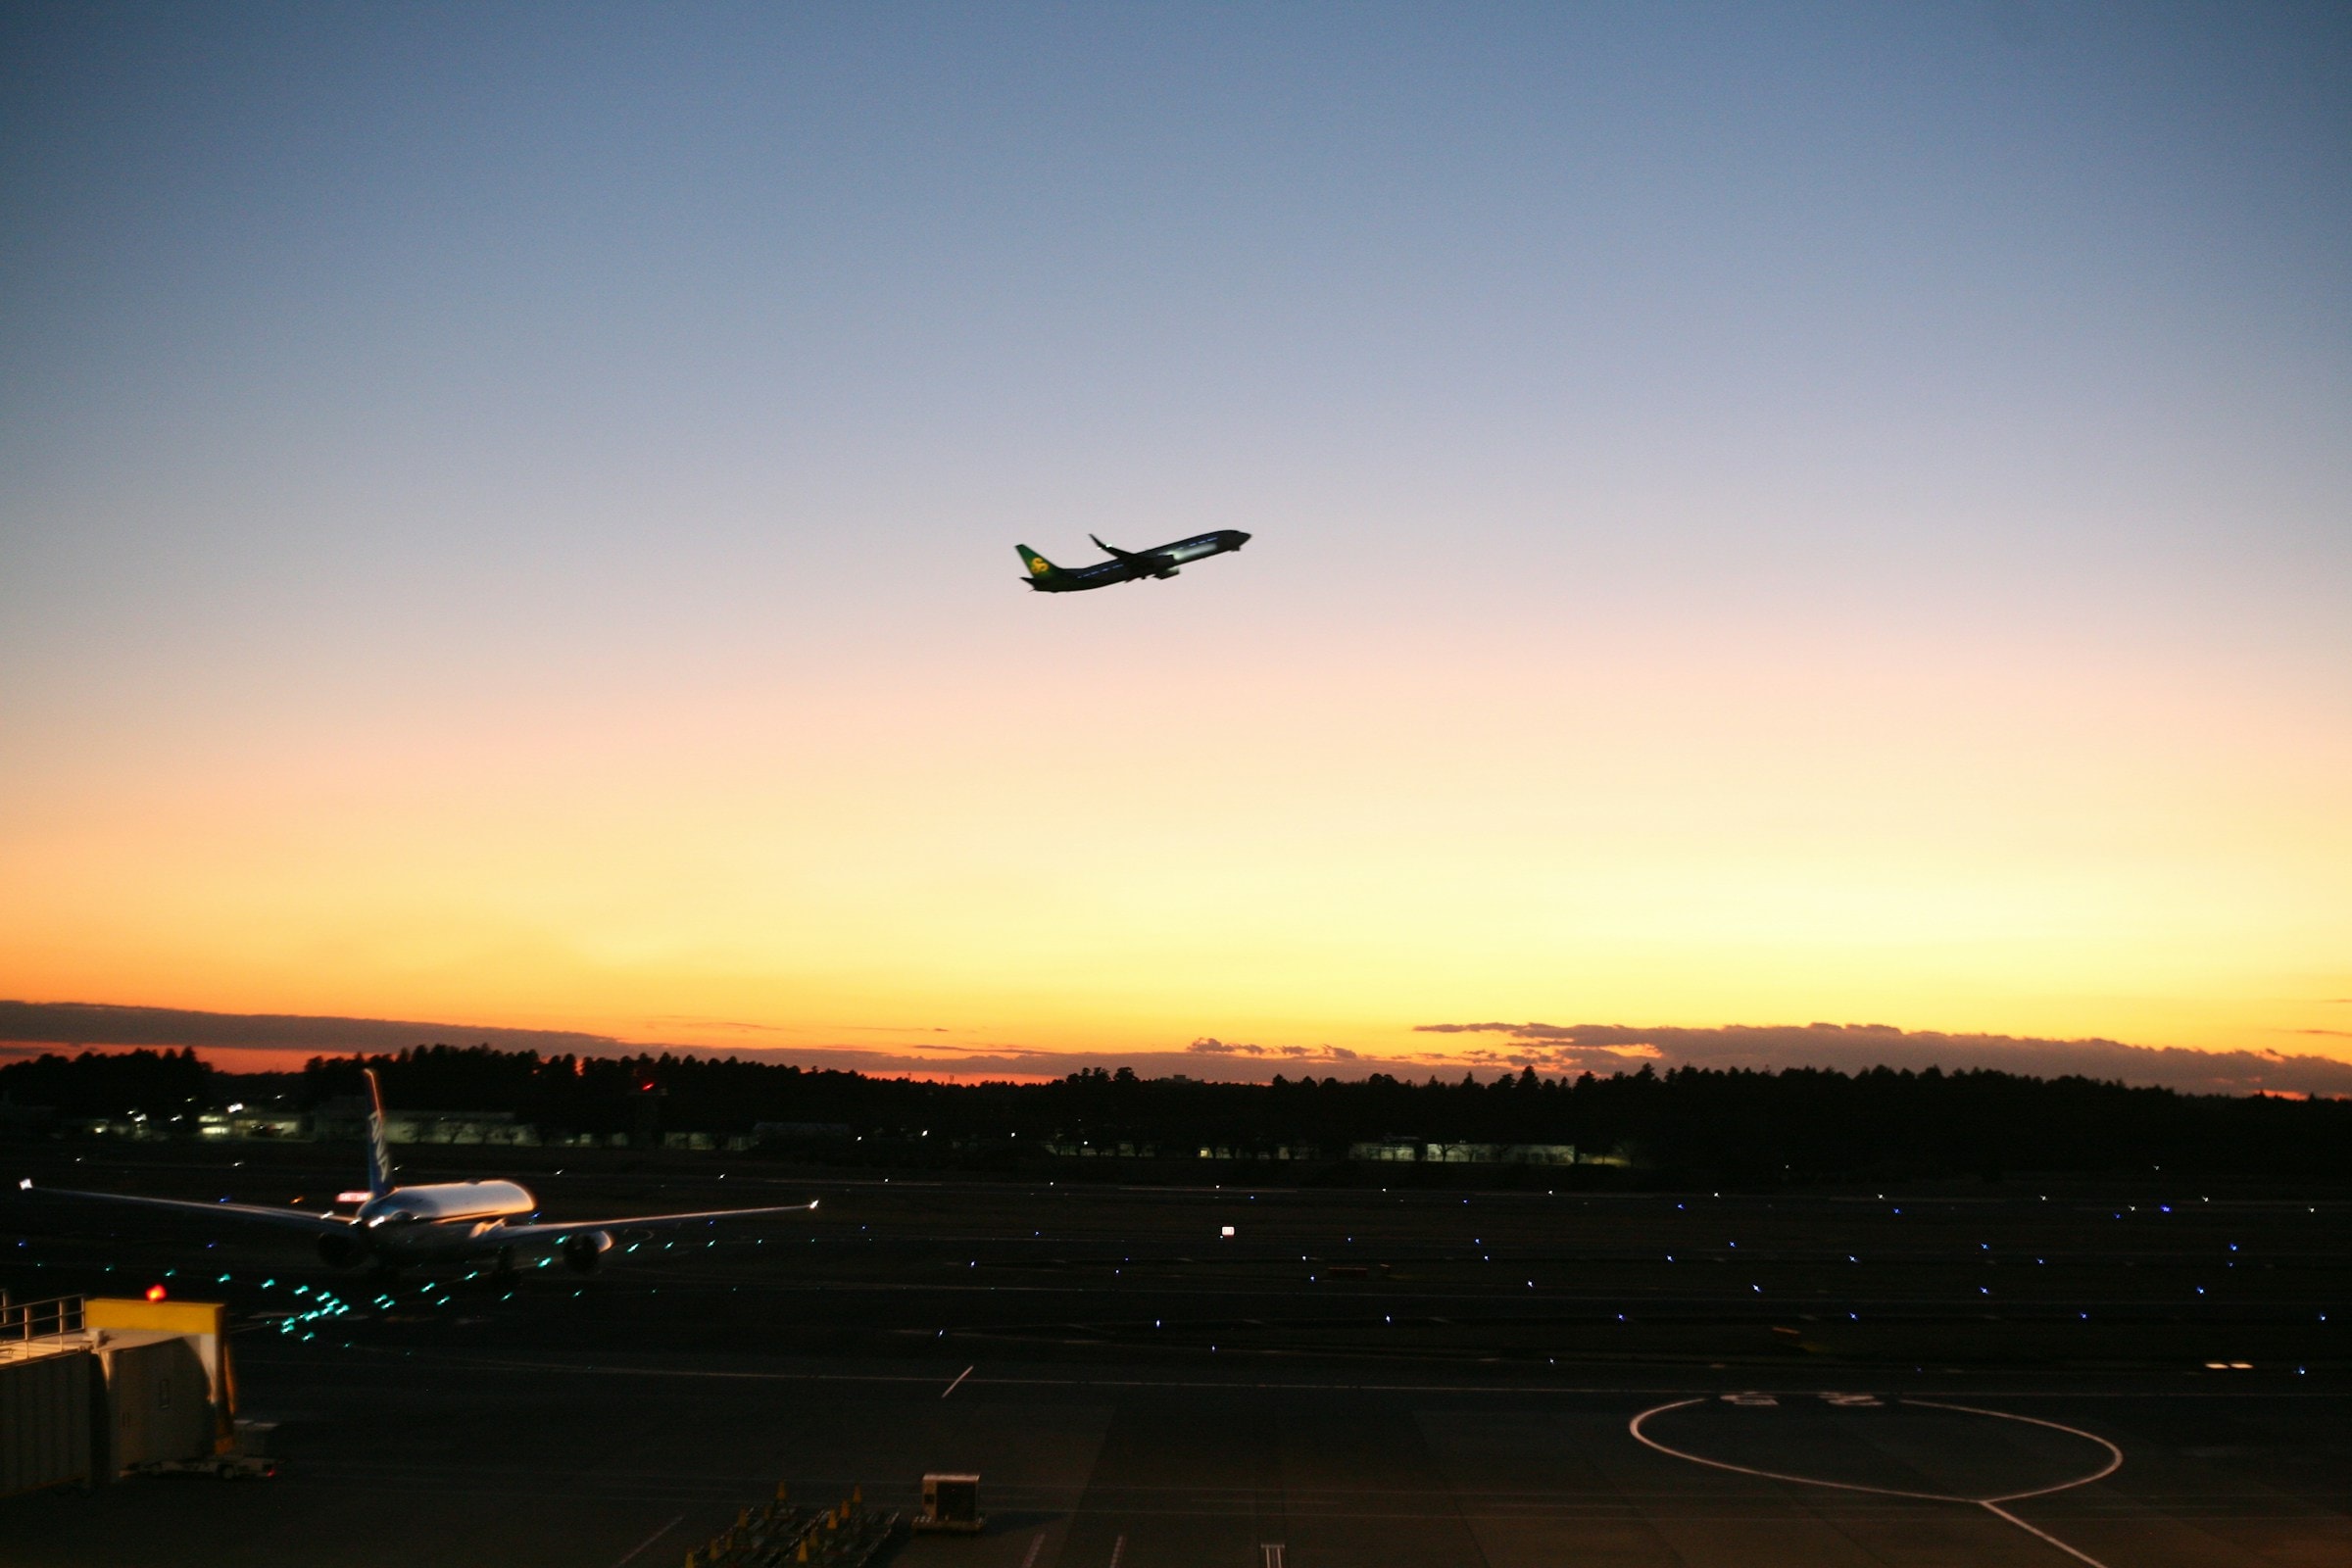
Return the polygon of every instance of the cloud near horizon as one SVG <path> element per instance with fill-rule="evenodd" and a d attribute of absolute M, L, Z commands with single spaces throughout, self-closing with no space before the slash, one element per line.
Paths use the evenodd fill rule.
<path fill-rule="evenodd" d="M 1268 1047 L 1201 1037 L 1180 1052 L 1071 1052 L 1013 1045 L 927 1044 L 917 1050 L 851 1046 L 704 1045 L 621 1038 L 597 1033 L 326 1015 L 239 1014 L 87 1003 L 39 1003 L 0 1000 L 0 1059 L 59 1049 L 193 1049 L 230 1070 L 289 1070 L 311 1055 L 387 1054 L 432 1044 L 478 1045 L 556 1055 L 616 1056 L 655 1054 L 751 1057 L 822 1069 L 974 1080 L 1052 1078 L 1090 1068 L 1131 1067 L 1145 1076 L 1204 1075 L 1260 1082 L 1285 1069 L 1362 1063 L 1353 1076 L 1385 1065 L 1339 1047 Z"/>
<path fill-rule="evenodd" d="M 1887 1024 L 1685 1027 L 1490 1022 L 1423 1024 L 1416 1035 L 1498 1037 L 1496 1043 L 1377 1057 L 1337 1046 L 1267 1046 L 1201 1036 L 1180 1051 L 1074 1052 L 1010 1044 L 926 1045 L 916 1050 L 849 1046 L 713 1046 L 624 1039 L 596 1033 L 338 1016 L 225 1013 L 99 1004 L 0 1001 L 0 1058 L 58 1049 L 193 1048 L 229 1070 L 285 1070 L 314 1054 L 388 1054 L 430 1044 L 486 1045 L 505 1050 L 609 1056 L 660 1054 L 743 1056 L 825 1069 L 971 1080 L 1053 1078 L 1091 1068 L 1261 1082 L 1283 1072 L 1314 1071 L 1353 1078 L 1376 1072 L 1506 1071 L 1610 1074 L 1642 1067 L 1782 1068 L 1988 1068 L 2045 1077 L 2073 1074 L 2204 1093 L 2352 1095 L 2352 1064 L 2320 1055 L 2138 1047 L 2101 1039 L 2066 1040 L 1904 1030 Z"/>
<path fill-rule="evenodd" d="M 1324 1063 L 1355 1062 L 1363 1059 L 1356 1051 L 1325 1045 L 1316 1047 L 1291 1046 L 1272 1048 L 1251 1044 L 1224 1042 L 1210 1037 L 1195 1039 L 1187 1049 L 1187 1054 L 1221 1056 L 1238 1056 Z"/>
<path fill-rule="evenodd" d="M 1992 1069 L 2043 1077 L 2077 1075 L 2202 1093 L 2352 1095 L 2352 1063 L 2315 1054 L 2142 1047 L 2102 1039 L 2057 1039 L 1906 1030 L 1881 1023 L 1693 1027 L 1480 1022 L 1417 1025 L 1416 1034 L 1502 1036 L 1504 1045 L 1460 1053 L 1464 1062 L 1602 1074 L 1625 1070 L 1645 1058 L 1659 1067 L 1759 1068 L 1821 1067 L 1852 1072 L 1882 1065 L 1899 1069 Z"/>

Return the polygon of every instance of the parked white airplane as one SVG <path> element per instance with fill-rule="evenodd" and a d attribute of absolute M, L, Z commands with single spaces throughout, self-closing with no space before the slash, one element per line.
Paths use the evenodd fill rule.
<path fill-rule="evenodd" d="M 818 1202 L 554 1223 L 537 1222 L 537 1199 L 517 1183 L 498 1180 L 394 1186 L 379 1085 L 370 1068 L 367 1198 L 354 1214 L 345 1216 L 288 1207 L 213 1202 L 40 1188 L 45 1196 L 136 1205 L 263 1223 L 311 1234 L 320 1256 L 333 1267 L 349 1267 L 370 1262 L 380 1267 L 488 1257 L 505 1267 L 539 1256 L 556 1255 L 576 1272 L 593 1272 L 614 1242 L 612 1233 L 742 1217 L 813 1210 Z M 20 1190 L 35 1191 L 27 1177 Z"/>

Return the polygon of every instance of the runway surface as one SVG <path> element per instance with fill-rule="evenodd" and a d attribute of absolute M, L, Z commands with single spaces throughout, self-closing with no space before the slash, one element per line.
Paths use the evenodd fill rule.
<path fill-rule="evenodd" d="M 2336 1326 L 2318 1319 L 2344 1281 L 2342 1210 L 2268 1199 L 2137 1221 L 2138 1196 L 1957 1198 L 1744 1200 L 1638 1197 L 1055 1189 L 971 1183 L 869 1185 L 768 1173 L 825 1198 L 821 1221 L 632 1253 L 596 1277 L 403 1281 L 383 1298 L 247 1238 L 197 1245 L 140 1223 L 98 1229 L 0 1218 L 9 1287 L 99 1284 L 172 1266 L 179 1294 L 228 1297 L 250 1326 L 235 1339 L 248 1415 L 275 1420 L 284 1473 L 271 1483 L 151 1482 L 0 1501 L 0 1564 L 673 1565 L 781 1480 L 798 1501 L 913 1503 L 924 1471 L 979 1471 L 990 1528 L 979 1539 L 917 1538 L 895 1561 L 991 1568 L 1145 1568 L 1619 1564 L 2331 1564 L 2352 1562 L 2352 1438 Z M 660 1205 L 717 1187 L 709 1169 L 552 1174 L 529 1178 L 547 1200 Z M 360 1298 L 354 1311 L 282 1327 L 295 1285 Z M 238 1166 L 234 1197 L 263 1199 L 309 1174 L 292 1158 L 258 1177 Z M 159 1167 L 100 1175 L 163 1190 Z M 172 1177 L 199 1191 L 222 1177 L 198 1165 Z M 2066 1254 L 2062 1282 L 2027 1257 Z M 730 1172 L 746 1201 L 760 1175 Z"/>

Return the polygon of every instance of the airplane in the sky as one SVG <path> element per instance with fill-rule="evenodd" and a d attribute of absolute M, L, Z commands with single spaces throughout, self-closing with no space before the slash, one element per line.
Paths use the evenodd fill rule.
<path fill-rule="evenodd" d="M 614 1244 L 614 1233 L 815 1209 L 817 1202 L 550 1223 L 537 1221 L 538 1200 L 520 1184 L 500 1180 L 395 1186 L 379 1088 L 374 1070 L 368 1068 L 369 1106 L 366 1192 L 355 1212 L 345 1215 L 288 1207 L 214 1202 L 40 1188 L 43 1196 L 136 1205 L 275 1226 L 310 1234 L 322 1260 L 339 1269 L 368 1262 L 385 1271 L 413 1263 L 491 1260 L 502 1270 L 544 1257 L 559 1257 L 575 1272 L 593 1272 Z M 27 1177 L 18 1184 L 24 1193 L 37 1191 Z"/>
<path fill-rule="evenodd" d="M 1228 528 L 1202 534 L 1142 552 L 1129 552 L 1111 546 L 1091 535 L 1094 543 L 1114 559 L 1079 568 L 1058 567 L 1024 545 L 1015 546 L 1030 574 L 1025 580 L 1032 589 L 1047 592 L 1073 592 L 1142 579 L 1174 577 L 1184 563 L 1241 549 L 1252 535 Z"/>

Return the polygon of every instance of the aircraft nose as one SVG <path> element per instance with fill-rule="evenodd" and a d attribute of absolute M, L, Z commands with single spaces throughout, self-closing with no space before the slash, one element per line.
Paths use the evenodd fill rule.
<path fill-rule="evenodd" d="M 1233 540 L 1233 548 L 1237 549 L 1249 542 L 1252 536 L 1246 532 L 1236 531 Z"/>

